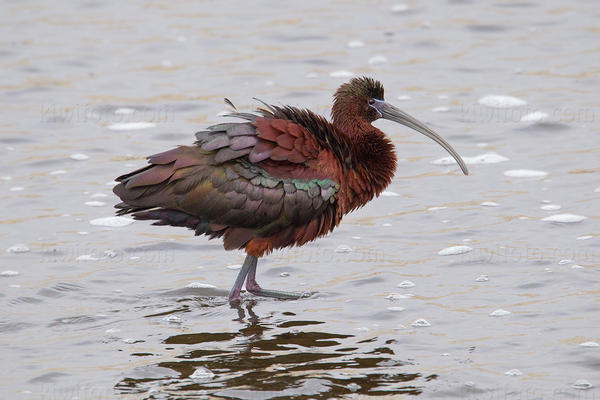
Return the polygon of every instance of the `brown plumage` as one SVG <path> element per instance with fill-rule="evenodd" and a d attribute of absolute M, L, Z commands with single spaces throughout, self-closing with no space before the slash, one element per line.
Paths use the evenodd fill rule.
<path fill-rule="evenodd" d="M 230 301 L 239 300 L 239 290 L 248 272 L 247 289 L 257 294 L 276 297 L 299 297 L 290 293 L 262 290 L 254 280 L 256 259 L 278 248 L 304 244 L 328 233 L 338 225 L 345 214 L 365 204 L 384 190 L 391 181 L 397 165 L 394 146 L 384 133 L 370 124 L 379 117 L 391 119 L 421 131 L 431 137 L 430 130 L 407 115 L 383 102 L 383 86 L 372 78 L 356 78 L 336 90 L 332 112 L 332 123 L 308 110 L 266 105 L 254 114 L 234 112 L 229 116 L 240 118 L 242 122 L 218 124 L 196 134 L 197 140 L 193 146 L 183 146 L 148 157 L 149 166 L 118 177 L 114 192 L 123 202 L 117 205 L 119 214 L 132 213 L 135 219 L 156 220 L 155 224 L 187 227 L 212 238 L 222 237 L 225 249 L 245 249 L 248 256 L 243 269 L 230 295 Z M 459 157 L 459 164 L 467 171 Z M 439 142 L 437 134 L 433 139 Z"/>

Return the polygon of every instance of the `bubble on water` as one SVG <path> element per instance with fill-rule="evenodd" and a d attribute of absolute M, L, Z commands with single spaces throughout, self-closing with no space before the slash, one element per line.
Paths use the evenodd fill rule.
<path fill-rule="evenodd" d="M 95 226 L 114 227 L 123 227 L 131 224 L 135 221 L 131 218 L 119 216 L 115 216 L 111 217 L 107 217 L 94 219 L 89 221 L 90 224 Z"/>
<path fill-rule="evenodd" d="M 462 157 L 464 162 L 469 165 L 488 164 L 492 164 L 504 162 L 509 160 L 508 158 L 494 152 L 489 152 L 471 157 L 466 156 Z M 451 156 L 447 156 L 436 160 L 432 162 L 432 164 L 439 165 L 449 165 L 456 164 L 456 160 Z"/>
<path fill-rule="evenodd" d="M 591 235 L 583 235 L 578 237 L 577 236 L 577 240 L 588 240 L 593 238 L 593 236 Z"/>
<path fill-rule="evenodd" d="M 480 282 L 485 282 L 489 281 L 489 277 L 486 275 L 482 275 L 478 276 L 475 280 L 475 281 Z"/>
<path fill-rule="evenodd" d="M 329 74 L 330 77 L 339 78 L 346 78 L 353 77 L 356 75 L 352 72 L 347 70 L 337 70 L 339 71 L 334 71 Z"/>
<path fill-rule="evenodd" d="M 376 55 L 371 57 L 368 59 L 368 64 L 373 65 L 383 64 L 388 62 L 388 59 L 385 57 L 380 55 Z"/>
<path fill-rule="evenodd" d="M 1 178 L 0 176 L 0 180 L 7 181 L 9 181 L 13 179 L 11 176 L 2 176 Z"/>
<path fill-rule="evenodd" d="M 600 344 L 596 342 L 592 341 L 587 341 L 579 344 L 579 346 L 593 348 L 600 347 Z"/>
<path fill-rule="evenodd" d="M 153 128 L 157 125 L 155 124 L 157 123 L 140 121 L 141 122 L 124 122 L 112 124 L 108 126 L 108 130 L 121 131 L 126 131 L 139 130 Z"/>
<path fill-rule="evenodd" d="M 24 189 L 24 187 L 18 186 L 14 187 L 11 187 L 9 190 L 13 192 L 19 191 L 23 191 Z"/>
<path fill-rule="evenodd" d="M 436 112 L 438 113 L 451 111 L 449 107 L 439 106 L 440 107 L 436 107 L 432 108 L 431 112 Z"/>
<path fill-rule="evenodd" d="M 387 307 L 386 309 L 389 311 L 398 312 L 403 311 L 406 309 L 403 307 Z"/>
<path fill-rule="evenodd" d="M 0 276 L 5 277 L 10 277 L 19 275 L 19 273 L 18 271 L 10 270 L 6 270 L 1 272 L 0 271 Z"/>
<path fill-rule="evenodd" d="M 228 269 L 233 270 L 237 270 L 242 268 L 242 265 L 240 264 L 236 264 L 234 265 L 229 265 L 225 267 Z"/>
<path fill-rule="evenodd" d="M 199 367 L 190 375 L 190 379 L 195 380 L 206 380 L 211 379 L 215 377 L 215 374 L 208 369 L 204 367 Z"/>
<path fill-rule="evenodd" d="M 550 268 L 544 268 L 544 272 L 548 272 L 547 273 L 554 271 Z"/>
<path fill-rule="evenodd" d="M 108 197 L 108 195 L 104 193 L 95 193 L 90 196 L 92 198 L 104 198 Z"/>
<path fill-rule="evenodd" d="M 16 244 L 6 249 L 6 252 L 11 253 L 25 253 L 30 251 L 29 247 L 25 244 L 21 243 L 17 244 Z"/>
<path fill-rule="evenodd" d="M 396 301 L 402 299 L 406 299 L 414 297 L 414 295 L 412 294 L 408 294 L 392 293 L 385 297 L 389 300 L 392 301 Z"/>
<path fill-rule="evenodd" d="M 283 366 L 279 366 L 275 368 L 275 370 L 280 371 L 287 371 L 287 368 Z"/>
<path fill-rule="evenodd" d="M 587 217 L 580 215 L 566 213 L 564 214 L 558 214 L 552 215 L 548 217 L 542 218 L 542 221 L 561 223 L 578 223 L 586 219 L 587 219 Z"/>
<path fill-rule="evenodd" d="M 393 225 L 390 223 L 383 223 L 382 226 L 386 227 L 390 227 Z"/>
<path fill-rule="evenodd" d="M 446 357 L 450 356 L 450 353 L 443 353 L 440 355 Z"/>
<path fill-rule="evenodd" d="M 49 175 L 60 175 L 65 174 L 68 172 L 65 170 L 54 170 L 49 173 Z"/>
<path fill-rule="evenodd" d="M 396 287 L 403 288 L 411 288 L 416 286 L 416 284 L 411 281 L 407 280 L 405 280 L 396 285 L 398 286 Z"/>
<path fill-rule="evenodd" d="M 517 107 L 527 105 L 526 101 L 515 97 L 504 95 L 488 95 L 479 99 L 478 103 L 485 106 L 493 108 L 506 108 Z"/>
<path fill-rule="evenodd" d="M 453 255 L 458 255 L 470 252 L 474 249 L 469 246 L 464 245 L 460 245 L 458 246 L 454 246 L 448 247 L 443 249 L 438 252 L 438 255 L 444 256 Z"/>
<path fill-rule="evenodd" d="M 336 253 L 348 253 L 354 251 L 348 246 L 343 244 L 338 246 L 337 246 L 335 250 Z"/>
<path fill-rule="evenodd" d="M 411 326 L 416 327 L 428 327 L 432 325 L 426 320 L 421 318 L 416 320 L 411 323 Z"/>
<path fill-rule="evenodd" d="M 351 238 L 355 240 L 359 240 L 362 238 L 359 236 L 352 236 Z"/>
<path fill-rule="evenodd" d="M 489 316 L 495 317 L 499 317 L 504 316 L 511 314 L 511 312 L 506 310 L 501 309 L 497 309 L 489 314 Z"/>
<path fill-rule="evenodd" d="M 284 272 L 280 273 L 281 278 L 282 277 L 286 277 L 290 276 L 290 273 L 288 272 Z"/>
<path fill-rule="evenodd" d="M 561 209 L 561 206 L 557 204 L 545 204 L 541 206 L 540 205 L 540 209 L 546 211 L 553 211 Z"/>
<path fill-rule="evenodd" d="M 84 203 L 87 206 L 94 207 L 98 207 L 105 206 L 106 204 L 105 202 L 99 201 L 88 201 Z"/>
<path fill-rule="evenodd" d="M 70 158 L 77 161 L 82 161 L 90 159 L 88 158 L 90 157 L 82 153 L 75 153 L 70 155 Z"/>
<path fill-rule="evenodd" d="M 598 187 L 595 189 L 594 188 L 594 193 L 600 193 L 600 186 Z"/>
<path fill-rule="evenodd" d="M 394 328 L 392 329 L 397 330 L 403 330 L 407 329 L 405 325 L 401 324 L 399 324 Z"/>
<path fill-rule="evenodd" d="M 412 97 L 408 95 L 399 95 L 398 97 L 397 95 L 397 100 L 403 101 L 407 101 L 412 99 Z"/>
<path fill-rule="evenodd" d="M 168 315 L 163 318 L 163 321 L 170 323 L 176 324 L 180 324 L 182 323 L 182 319 L 178 316 L 174 315 Z"/>
<path fill-rule="evenodd" d="M 401 195 L 397 193 L 392 191 L 386 190 L 381 193 L 381 196 L 390 197 L 396 197 Z"/>
<path fill-rule="evenodd" d="M 570 386 L 573 388 L 579 390 L 586 390 L 592 388 L 593 386 L 590 382 L 584 379 L 578 379 Z"/>
<path fill-rule="evenodd" d="M 516 369 L 512 369 L 510 370 L 505 372 L 505 375 L 512 376 L 522 376 L 523 374 L 520 370 Z"/>
<path fill-rule="evenodd" d="M 217 288 L 216 286 L 211 284 L 199 282 L 192 282 L 185 286 L 188 288 L 201 289 L 212 289 Z"/>
<path fill-rule="evenodd" d="M 128 258 L 133 261 L 138 260 L 139 260 L 142 258 L 138 256 L 132 256 Z"/>
<path fill-rule="evenodd" d="M 486 201 L 479 204 L 482 206 L 491 207 L 495 207 L 499 206 L 499 203 L 491 201 Z"/>
<path fill-rule="evenodd" d="M 548 172 L 537 170 L 520 169 L 516 169 L 514 170 L 508 170 L 504 172 L 504 175 L 508 177 L 521 178 L 542 178 L 547 176 Z"/>
<path fill-rule="evenodd" d="M 114 111 L 114 114 L 121 115 L 129 115 L 135 113 L 136 110 L 131 108 L 123 107 L 121 108 L 119 108 Z"/>
<path fill-rule="evenodd" d="M 559 265 L 563 265 L 568 264 L 574 262 L 573 260 L 569 259 L 563 259 L 558 262 Z"/>
<path fill-rule="evenodd" d="M 490 144 L 489 143 L 481 142 L 480 143 L 476 143 L 476 146 L 482 148 L 486 147 Z"/>
<path fill-rule="evenodd" d="M 117 251 L 110 249 L 109 250 L 105 250 L 103 253 L 106 257 L 111 258 L 113 258 L 117 256 L 118 255 Z"/>
<path fill-rule="evenodd" d="M 521 117 L 520 121 L 523 122 L 539 122 L 544 120 L 548 118 L 549 114 L 539 111 L 534 111 L 536 112 L 529 113 Z"/>
<path fill-rule="evenodd" d="M 120 329 L 116 328 L 111 328 L 106 330 L 105 329 L 105 333 L 116 333 L 121 331 Z"/>
<path fill-rule="evenodd" d="M 319 75 L 316 73 L 311 72 L 306 74 L 306 78 L 312 79 L 317 77 Z"/>
<path fill-rule="evenodd" d="M 76 261 L 97 261 L 102 259 L 103 258 L 97 257 L 93 256 L 95 255 L 89 254 L 85 254 L 87 255 L 81 255 L 76 258 Z"/>
<path fill-rule="evenodd" d="M 347 47 L 354 48 L 364 47 L 365 45 L 365 43 L 363 41 L 359 40 L 352 40 L 347 43 Z"/>
<path fill-rule="evenodd" d="M 575 264 L 570 267 L 573 269 L 584 269 L 584 267 L 580 265 Z"/>

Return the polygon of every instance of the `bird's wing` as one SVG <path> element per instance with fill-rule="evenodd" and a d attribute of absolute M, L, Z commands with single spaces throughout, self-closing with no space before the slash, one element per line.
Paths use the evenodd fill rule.
<path fill-rule="evenodd" d="M 139 218 L 158 219 L 167 224 L 192 227 L 195 223 L 197 232 L 220 236 L 219 232 L 224 232 L 226 249 L 241 247 L 251 239 L 257 237 L 268 237 L 291 227 L 307 226 L 302 232 L 295 232 L 293 240 L 303 243 L 331 230 L 338 222 L 334 210 L 339 184 L 335 174 L 327 175 L 327 171 L 340 171 L 335 157 L 314 138 L 306 128 L 289 120 L 259 117 L 247 113 L 254 118 L 250 122 L 218 124 L 196 134 L 196 146 L 183 146 L 149 157 L 149 166 L 117 178 L 120 183 L 113 190 L 125 202 L 118 206 L 124 213 L 137 211 Z M 159 207 L 163 210 L 140 211 Z M 164 210 L 174 210 L 170 214 Z"/>

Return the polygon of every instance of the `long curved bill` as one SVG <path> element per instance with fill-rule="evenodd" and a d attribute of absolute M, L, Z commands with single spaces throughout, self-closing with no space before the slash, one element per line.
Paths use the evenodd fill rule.
<path fill-rule="evenodd" d="M 439 144 L 456 160 L 462 171 L 465 175 L 469 174 L 466 164 L 458 153 L 453 149 L 451 145 L 435 132 L 424 124 L 411 116 L 388 103 L 384 101 L 378 101 L 375 107 L 380 113 L 383 118 L 399 123 L 423 134 Z"/>

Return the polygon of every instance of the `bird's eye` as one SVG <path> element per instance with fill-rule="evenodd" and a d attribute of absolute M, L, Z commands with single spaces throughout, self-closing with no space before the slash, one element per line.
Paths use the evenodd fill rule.
<path fill-rule="evenodd" d="M 369 99 L 368 102 L 369 105 L 373 105 L 375 104 L 375 100 L 373 99 Z"/>

